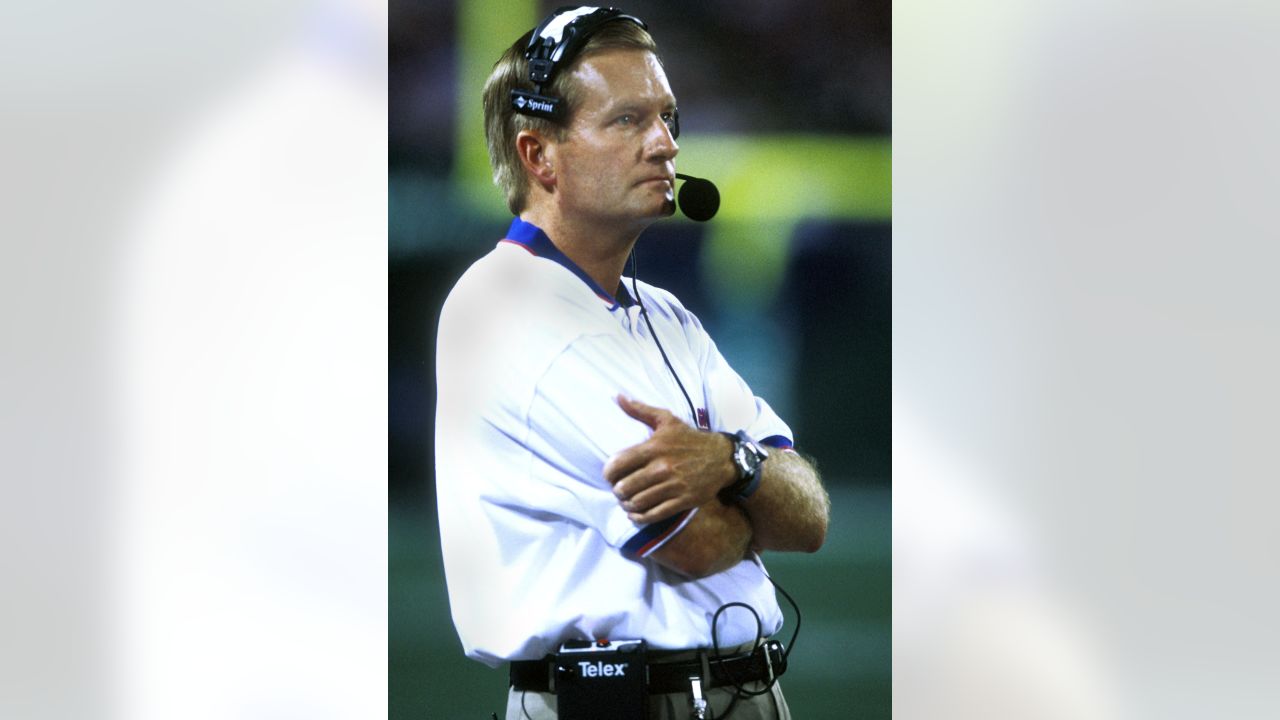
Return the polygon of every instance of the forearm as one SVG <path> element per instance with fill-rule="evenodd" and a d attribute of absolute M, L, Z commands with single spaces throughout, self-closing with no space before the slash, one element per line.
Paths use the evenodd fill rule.
<path fill-rule="evenodd" d="M 663 565 L 695 578 L 705 577 L 733 567 L 745 557 L 752 543 L 752 526 L 743 510 L 736 506 L 725 505 L 717 499 L 703 505 L 685 527 L 649 557 Z"/>
<path fill-rule="evenodd" d="M 762 477 L 757 491 L 740 505 L 749 518 L 753 533 L 752 547 L 763 550 L 814 552 L 824 544 L 828 524 L 830 503 L 828 495 L 815 468 L 801 456 L 793 452 L 773 451 L 762 467 Z"/>
<path fill-rule="evenodd" d="M 727 507 L 717 498 L 722 491 L 736 482 L 740 471 L 733 458 L 734 442 L 728 434 L 691 428 L 668 411 L 621 397 L 617 400 L 624 411 L 654 428 L 650 439 L 613 455 L 604 466 L 604 478 L 614 485 L 614 492 L 633 523 L 650 524 L 698 506 L 701 514 Z M 813 552 L 824 544 L 829 514 L 829 498 L 814 467 L 797 453 L 775 449 L 760 467 L 761 477 L 757 489 L 746 501 L 731 505 L 744 511 L 749 522 L 750 546 L 760 549 Z M 716 521 L 735 523 L 741 518 L 716 514 Z M 681 535 L 694 535 L 686 529 Z"/>

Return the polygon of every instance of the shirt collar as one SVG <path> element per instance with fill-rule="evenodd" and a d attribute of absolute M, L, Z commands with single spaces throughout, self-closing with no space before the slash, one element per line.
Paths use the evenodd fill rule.
<path fill-rule="evenodd" d="M 516 217 L 512 222 L 502 242 L 518 245 L 535 256 L 552 260 L 569 270 L 587 285 L 600 299 L 608 304 L 611 311 L 620 307 L 630 307 L 634 302 L 624 284 L 620 282 L 617 297 L 606 291 L 583 270 L 559 250 L 541 228 Z"/>

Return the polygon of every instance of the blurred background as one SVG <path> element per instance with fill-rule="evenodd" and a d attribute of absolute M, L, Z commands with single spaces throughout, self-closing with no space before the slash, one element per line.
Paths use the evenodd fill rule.
<path fill-rule="evenodd" d="M 816 457 L 834 501 L 828 545 L 815 556 L 770 555 L 765 559 L 778 581 L 797 599 L 804 624 L 783 686 L 797 718 L 890 717 L 890 415 L 891 409 L 890 22 L 888 2 L 662 2 L 641 0 L 618 6 L 648 22 L 681 108 L 680 171 L 713 179 L 724 198 L 720 213 L 706 225 L 675 218 L 651 226 L 637 246 L 640 277 L 674 292 L 702 320 L 731 364 L 792 425 L 800 449 Z M 480 87 L 499 54 L 561 2 L 399 1 L 391 3 L 389 46 L 389 685 L 391 718 L 481 718 L 505 706 L 505 673 L 465 659 L 450 620 L 435 521 L 431 442 L 434 407 L 433 345 L 439 306 L 459 274 L 499 240 L 511 219 L 500 192 L 492 185 L 481 125 Z M 790 638 L 796 615 L 784 607 L 788 619 L 780 637 Z"/>
<path fill-rule="evenodd" d="M 395 26 L 379 0 L 227 0 L 219 3 L 69 0 L 55 5 L 8 3 L 0 13 L 0 490 L 0 637 L 0 717 L 47 720 L 372 719 L 411 704 L 421 718 L 489 717 L 502 678 L 460 657 L 439 582 L 424 424 L 430 417 L 429 349 L 439 292 L 506 227 L 500 200 L 484 179 L 457 79 L 482 75 L 499 50 L 464 51 L 515 37 L 537 20 L 523 5 L 394 5 Z M 1280 333 L 1274 193 L 1280 185 L 1280 103 L 1265 78 L 1280 62 L 1280 6 L 1273 2 L 1046 0 L 952 4 L 899 0 L 893 4 L 892 484 L 894 718 L 1258 718 L 1280 717 L 1280 576 L 1276 571 Z M 663 7 L 632 8 L 654 24 L 686 119 L 680 168 L 715 178 L 727 198 L 721 217 L 706 226 L 660 223 L 641 249 L 641 274 L 680 291 L 725 342 L 737 334 L 727 313 L 748 303 L 800 308 L 810 274 L 839 300 L 763 327 L 789 374 L 764 378 L 743 343 L 726 350 L 761 393 L 783 406 L 803 445 L 822 458 L 837 501 L 832 543 L 817 556 L 769 562 L 806 611 L 788 691 L 799 704 L 832 696 L 849 705 L 838 717 L 884 716 L 885 609 L 862 605 L 884 597 L 887 494 L 875 451 L 832 442 L 833 424 L 861 422 L 876 406 L 875 371 L 835 374 L 830 354 L 855 369 L 879 356 L 845 341 L 873 318 L 876 262 L 839 254 L 870 252 L 887 228 L 887 131 L 826 77 L 870 92 L 866 61 L 885 16 L 844 23 L 861 5 L 739 3 L 699 27 L 685 21 L 709 6 L 690 3 L 673 22 Z M 735 33 L 752 37 L 712 71 L 702 57 Z M 768 89 L 716 116 L 714 93 L 749 92 L 767 75 Z M 416 123 L 447 130 L 408 142 L 399 129 Z M 683 34 L 693 35 L 696 63 L 673 59 Z M 765 40 L 797 23 L 814 28 L 798 39 Z M 697 254 L 669 278 L 663 255 Z M 429 98 L 403 95 L 403 86 L 447 88 Z M 824 336 L 803 325 L 839 311 Z M 787 72 L 821 63 L 801 85 Z M 790 111 L 820 97 L 827 110 Z M 438 675 L 408 663 L 440 660 Z"/>

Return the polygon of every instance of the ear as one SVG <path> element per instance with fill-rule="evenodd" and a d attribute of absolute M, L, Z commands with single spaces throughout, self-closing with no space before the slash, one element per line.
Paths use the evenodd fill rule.
<path fill-rule="evenodd" d="M 553 160 L 554 151 L 545 135 L 535 130 L 521 130 L 518 134 L 516 140 L 517 151 L 522 164 L 527 172 L 531 174 L 534 180 L 545 188 L 555 185 L 556 173 Z"/>

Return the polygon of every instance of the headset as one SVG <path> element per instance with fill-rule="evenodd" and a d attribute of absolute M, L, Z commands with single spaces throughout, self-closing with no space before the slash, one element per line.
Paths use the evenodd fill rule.
<path fill-rule="evenodd" d="M 510 94 L 514 110 L 522 114 L 562 122 L 567 113 L 562 99 L 544 94 L 544 88 L 550 85 L 559 70 L 571 64 L 593 33 L 607 23 L 619 21 L 630 22 L 647 31 L 648 27 L 645 22 L 616 8 L 602 8 L 591 6 L 563 6 L 550 13 L 531 33 L 524 55 L 529 64 L 529 81 L 534 87 L 533 92 L 514 88 Z M 668 126 L 674 138 L 679 136 L 678 114 L 674 112 Z"/>
<path fill-rule="evenodd" d="M 647 32 L 648 26 L 644 21 L 613 7 L 603 8 L 592 6 L 560 6 L 530 32 L 524 54 L 529 66 L 528 82 L 533 86 L 533 90 L 513 88 L 509 93 L 513 110 L 519 114 L 546 119 L 559 124 L 567 120 L 568 110 L 563 99 L 546 93 L 558 72 L 572 63 L 593 33 L 605 24 L 613 22 L 630 22 Z M 677 206 L 688 218 L 703 223 L 712 218 L 718 210 L 720 202 L 718 190 L 711 181 L 676 172 L 676 178 L 684 182 L 678 193 Z M 674 140 L 680 136 L 679 112 L 678 108 L 662 118 Z"/>

